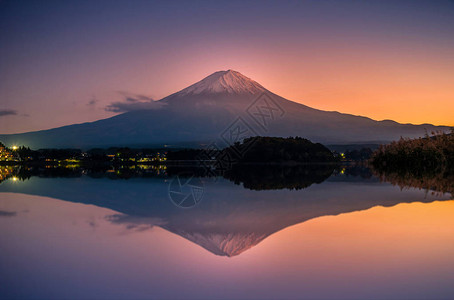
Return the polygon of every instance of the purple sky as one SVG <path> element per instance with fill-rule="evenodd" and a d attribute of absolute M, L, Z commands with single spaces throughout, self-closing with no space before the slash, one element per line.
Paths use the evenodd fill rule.
<path fill-rule="evenodd" d="M 0 134 L 44 129 L 105 118 L 131 108 L 140 108 L 142 104 L 177 91 L 216 71 L 234 69 L 257 81 L 270 90 L 284 97 L 317 108 L 369 116 L 375 119 L 392 119 L 402 122 L 454 125 L 452 116 L 454 111 L 454 1 L 171 1 L 4 1 L 0 5 Z"/>

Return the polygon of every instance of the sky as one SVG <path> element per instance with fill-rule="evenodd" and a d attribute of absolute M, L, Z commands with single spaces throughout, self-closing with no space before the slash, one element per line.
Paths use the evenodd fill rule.
<path fill-rule="evenodd" d="M 233 69 L 255 80 L 271 91 L 286 98 L 315 108 L 366 116 L 378 120 L 391 119 L 402 123 L 454 125 L 454 1 L 359 1 L 117 1 L 87 0 L 71 1 L 20 1 L 0 0 L 0 133 L 15 133 L 39 130 L 106 118 L 122 112 L 129 107 L 124 103 L 142 103 L 163 98 L 188 86 L 219 70 Z"/>

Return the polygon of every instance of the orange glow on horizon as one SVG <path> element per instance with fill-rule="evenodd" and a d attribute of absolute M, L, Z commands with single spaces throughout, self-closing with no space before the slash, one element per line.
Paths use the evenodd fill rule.
<path fill-rule="evenodd" d="M 437 201 L 430 203 L 405 203 L 390 207 L 376 207 L 363 211 L 342 214 L 337 216 L 324 216 L 287 228 L 269 237 L 256 247 L 258 252 L 281 251 L 276 248 L 291 244 L 293 249 L 302 249 L 296 243 L 306 245 L 307 251 L 306 255 L 313 257 L 318 261 L 332 260 L 341 257 L 354 257 L 357 262 L 364 260 L 364 264 L 370 263 L 379 265 L 380 261 L 384 264 L 398 256 L 402 263 L 414 261 L 418 258 L 429 257 L 428 253 L 435 255 L 438 253 L 439 257 L 434 257 L 433 260 L 442 260 L 442 256 L 449 255 L 454 249 L 453 238 L 454 216 L 454 200 L 448 201 Z M 371 256 L 378 260 L 374 262 L 367 261 Z M 321 248 L 325 248 L 326 252 L 319 253 Z M 362 264 L 358 263 L 356 267 L 361 268 Z M 282 263 L 286 259 L 280 259 Z"/>
<path fill-rule="evenodd" d="M 377 120 L 393 120 L 401 123 L 445 125 L 454 126 L 453 114 L 454 110 L 454 55 L 444 49 L 432 49 L 432 53 L 443 52 L 444 57 L 424 59 L 427 49 L 411 48 L 411 44 L 394 45 L 388 49 L 375 45 L 360 47 L 341 47 L 336 41 L 327 45 L 320 43 L 315 46 L 299 51 L 304 46 L 297 43 L 272 45 L 251 41 L 242 41 L 232 45 L 220 42 L 211 46 L 210 51 L 202 51 L 199 47 L 187 49 L 184 56 L 165 52 L 167 59 L 157 60 L 161 56 L 128 54 L 128 61 L 111 61 L 108 69 L 82 70 L 78 73 L 71 73 L 71 85 L 60 84 L 37 96 L 32 88 L 21 90 L 21 99 L 37 99 L 27 103 L 25 108 L 18 108 L 26 113 L 36 111 L 31 118 L 5 117 L 0 120 L 0 127 L 4 133 L 14 133 L 46 129 L 77 123 L 93 121 L 113 116 L 115 113 L 105 111 L 104 107 L 115 101 L 124 101 L 118 90 L 149 96 L 156 100 L 161 99 L 199 81 L 216 71 L 232 69 L 256 81 L 272 92 L 290 100 L 318 109 L 364 116 Z M 57 73 L 40 83 L 44 86 L 50 86 L 54 82 L 65 81 Z M 91 93 L 96 95 L 96 104 L 92 106 L 86 105 Z M 53 107 L 54 111 L 42 109 L 48 106 Z M 98 78 L 95 87 L 92 78 Z"/>
<path fill-rule="evenodd" d="M 422 124 L 427 123 L 437 125 L 454 126 L 453 114 L 454 110 L 454 60 L 438 59 L 423 60 L 425 53 L 423 49 L 409 49 L 412 45 L 400 45 L 399 52 L 391 46 L 389 49 L 374 45 L 357 49 L 330 47 L 324 44 L 302 52 L 292 50 L 288 53 L 277 46 L 266 51 L 253 45 L 248 45 L 242 50 L 248 52 L 249 56 L 245 58 L 242 51 L 227 47 L 221 51 L 199 59 L 200 53 L 193 53 L 195 61 L 182 68 L 194 71 L 179 73 L 179 68 L 166 74 L 159 79 L 166 92 L 160 93 L 158 99 L 180 90 L 200 80 L 216 71 L 232 69 L 256 81 L 272 92 L 285 98 L 320 110 L 335 111 L 368 117 L 377 120 L 393 120 L 400 123 Z M 179 77 L 179 83 L 174 80 L 177 73 Z M 296 49 L 301 46 L 293 45 Z M 278 53 L 283 51 L 285 55 Z"/>

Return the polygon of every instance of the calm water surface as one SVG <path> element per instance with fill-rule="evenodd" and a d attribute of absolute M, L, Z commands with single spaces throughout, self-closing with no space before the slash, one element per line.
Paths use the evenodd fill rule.
<path fill-rule="evenodd" d="M 10 177 L 0 183 L 0 297 L 6 299 L 233 299 L 452 299 L 454 295 L 454 204 L 451 195 L 432 194 L 418 189 L 401 189 L 388 183 L 380 183 L 378 179 L 338 174 L 325 180 L 305 181 L 304 188 L 291 190 L 280 183 L 270 187 L 270 183 L 244 182 L 235 183 L 224 178 L 200 178 L 203 197 L 195 207 L 183 208 L 175 206 L 169 198 L 170 177 L 115 179 L 83 175 L 69 178 L 33 176 L 26 180 Z"/>

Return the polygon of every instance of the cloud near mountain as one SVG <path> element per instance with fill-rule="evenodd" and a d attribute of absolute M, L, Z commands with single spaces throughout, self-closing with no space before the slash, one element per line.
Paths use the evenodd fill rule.
<path fill-rule="evenodd" d="M 11 115 L 16 115 L 18 114 L 16 110 L 2 109 L 4 110 L 0 110 L 0 117 Z"/>
<path fill-rule="evenodd" d="M 0 117 L 11 116 L 16 116 L 29 117 L 30 115 L 26 113 L 20 113 L 16 110 L 8 109 L 0 109 Z"/>
<path fill-rule="evenodd" d="M 157 109 L 161 108 L 164 104 L 164 103 L 156 101 L 150 97 L 142 95 L 132 95 L 128 93 L 122 92 L 118 93 L 125 97 L 123 101 L 119 101 L 113 102 L 105 107 L 105 111 L 120 113 L 134 111 L 138 110 Z"/>

